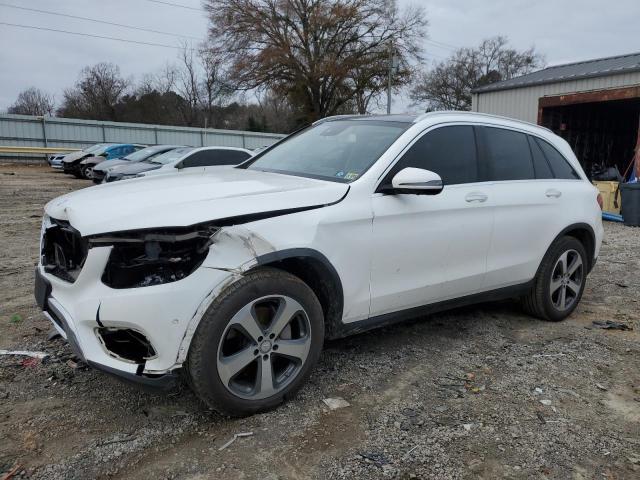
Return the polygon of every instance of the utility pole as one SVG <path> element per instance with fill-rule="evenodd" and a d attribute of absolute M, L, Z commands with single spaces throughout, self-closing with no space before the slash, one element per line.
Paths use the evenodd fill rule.
<path fill-rule="evenodd" d="M 392 80 L 393 74 L 397 71 L 398 67 L 398 59 L 395 50 L 391 41 L 390 40 L 389 47 L 389 67 L 388 74 L 387 97 L 387 114 L 390 115 L 391 114 L 392 94 Z"/>

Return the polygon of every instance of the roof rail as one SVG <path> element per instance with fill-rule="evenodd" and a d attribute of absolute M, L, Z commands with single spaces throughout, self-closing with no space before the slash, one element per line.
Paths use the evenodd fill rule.
<path fill-rule="evenodd" d="M 554 133 L 549 128 L 529 122 L 509 117 L 499 115 L 483 113 L 479 112 L 446 110 L 442 111 L 428 112 L 421 115 L 416 118 L 412 123 L 417 123 L 427 118 L 434 116 L 442 115 L 461 114 L 470 116 L 474 116 L 482 118 L 492 118 L 496 119 L 505 120 L 530 126 L 534 126 L 548 131 Z"/>

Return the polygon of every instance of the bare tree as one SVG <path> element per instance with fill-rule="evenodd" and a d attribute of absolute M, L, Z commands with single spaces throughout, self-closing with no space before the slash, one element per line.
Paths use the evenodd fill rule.
<path fill-rule="evenodd" d="M 42 116 L 43 115 L 52 115 L 55 107 L 53 96 L 35 87 L 31 87 L 21 91 L 15 102 L 8 109 L 8 113 L 17 114 Z"/>
<path fill-rule="evenodd" d="M 203 77 L 200 83 L 200 105 L 205 116 L 206 125 L 210 127 L 217 126 L 222 126 L 221 122 L 216 122 L 214 118 L 214 111 L 216 107 L 222 106 L 224 101 L 232 95 L 234 91 L 228 82 L 222 58 L 213 49 L 203 48 L 198 53 L 198 57 L 201 66 Z"/>
<path fill-rule="evenodd" d="M 448 59 L 436 65 L 432 70 L 421 73 L 412 90 L 411 97 L 416 103 L 426 104 L 428 109 L 435 110 L 449 109 L 454 110 L 471 110 L 471 91 L 475 88 L 499 81 L 505 80 L 528 73 L 544 66 L 544 58 L 532 47 L 521 52 L 508 47 L 508 40 L 504 37 L 500 36 L 484 40 L 477 48 L 463 48 L 458 50 Z"/>
<path fill-rule="evenodd" d="M 89 118 L 101 120 L 118 120 L 117 106 L 124 96 L 130 86 L 131 82 L 121 76 L 119 67 L 110 63 L 99 63 L 90 67 L 86 67 L 81 71 L 79 79 L 73 88 L 65 90 L 63 103 L 60 109 L 61 115 L 82 118 Z"/>
<path fill-rule="evenodd" d="M 210 20 L 209 36 L 211 46 L 229 62 L 237 88 L 248 89 L 264 87 L 289 98 L 290 102 L 298 107 L 303 121 L 309 121 L 338 112 L 357 97 L 366 103 L 367 90 L 379 93 L 381 88 L 380 80 L 388 71 L 387 48 L 391 43 L 408 62 L 419 57 L 421 51 L 420 40 L 427 25 L 422 8 L 408 9 L 401 16 L 395 7 L 395 0 L 205 0 L 204 5 Z M 366 69 L 373 69 L 376 74 L 359 75 Z M 374 78 L 377 82 L 362 81 Z"/>

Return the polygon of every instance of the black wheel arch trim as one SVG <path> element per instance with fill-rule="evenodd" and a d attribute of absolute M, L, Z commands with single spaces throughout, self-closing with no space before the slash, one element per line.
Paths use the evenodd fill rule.
<path fill-rule="evenodd" d="M 291 248 L 264 254 L 256 257 L 257 267 L 276 264 L 289 259 L 312 259 L 321 263 L 325 268 L 329 275 L 332 286 L 337 295 L 336 301 L 336 313 L 329 319 L 325 318 L 325 327 L 329 337 L 341 327 L 342 323 L 342 318 L 344 306 L 344 292 L 341 278 L 336 269 L 327 257 L 322 253 L 317 250 L 310 248 Z"/>
<path fill-rule="evenodd" d="M 584 223 L 576 223 L 566 227 L 561 231 L 560 231 L 549 245 L 545 254 L 557 240 L 573 231 L 580 230 L 586 231 L 589 236 L 590 245 L 584 245 L 588 257 L 587 273 L 591 271 L 596 262 L 595 252 L 596 240 L 595 233 L 591 225 Z M 579 237 L 578 240 L 582 240 Z"/>

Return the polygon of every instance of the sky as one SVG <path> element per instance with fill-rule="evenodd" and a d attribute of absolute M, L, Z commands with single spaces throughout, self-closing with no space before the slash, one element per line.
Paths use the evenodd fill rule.
<path fill-rule="evenodd" d="M 0 112 L 13 103 L 21 90 L 33 85 L 52 94 L 59 103 L 63 90 L 73 85 L 82 67 L 104 61 L 118 64 L 124 76 L 137 80 L 144 74 L 159 71 L 165 64 L 176 62 L 179 44 L 185 40 L 196 44 L 207 35 L 207 22 L 199 0 L 32 0 L 0 0 Z M 475 46 L 483 39 L 497 35 L 507 36 L 514 48 L 523 49 L 533 46 L 544 55 L 549 65 L 640 51 L 640 37 L 637 23 L 640 18 L 640 1 L 635 0 L 465 0 L 398 0 L 401 7 L 408 5 L 419 5 L 425 8 L 429 24 L 427 36 L 424 40 L 426 66 L 446 58 L 457 47 Z M 8 5 L 90 18 L 164 32 L 172 35 L 160 34 L 7 7 Z M 13 24 L 113 37 L 134 41 L 161 44 L 166 46 L 151 46 L 5 25 Z M 393 113 L 415 109 L 403 95 L 394 99 Z"/>

